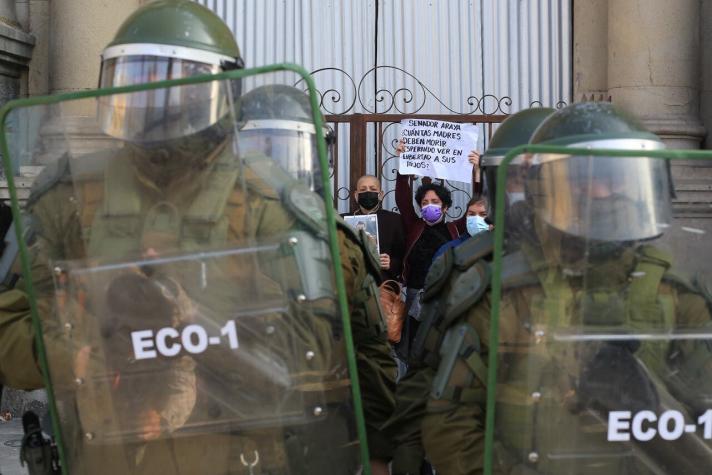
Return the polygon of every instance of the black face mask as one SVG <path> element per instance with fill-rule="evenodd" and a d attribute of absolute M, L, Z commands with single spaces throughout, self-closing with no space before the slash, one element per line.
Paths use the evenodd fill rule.
<path fill-rule="evenodd" d="M 374 209 L 379 203 L 379 193 L 371 191 L 366 191 L 358 193 L 357 200 L 358 203 L 363 209 L 368 210 Z"/>

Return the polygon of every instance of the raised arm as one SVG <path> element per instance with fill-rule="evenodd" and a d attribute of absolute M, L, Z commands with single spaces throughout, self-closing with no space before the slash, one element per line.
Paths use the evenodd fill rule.
<path fill-rule="evenodd" d="M 468 154 L 468 161 L 473 165 L 472 176 L 472 190 L 473 196 L 480 196 L 483 191 L 483 182 L 481 173 L 480 162 L 481 155 L 477 151 L 473 150 Z"/>
<path fill-rule="evenodd" d="M 397 172 L 395 191 L 396 205 L 397 203 L 403 224 L 406 228 L 406 233 L 416 223 L 419 218 L 416 213 L 413 204 L 411 180 L 411 176 L 398 174 Z M 405 150 L 405 146 L 401 140 L 396 149 L 396 156 L 400 156 Z"/>

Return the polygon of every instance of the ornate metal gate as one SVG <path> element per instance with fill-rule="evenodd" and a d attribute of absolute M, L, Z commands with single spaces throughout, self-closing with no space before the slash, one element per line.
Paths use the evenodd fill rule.
<path fill-rule="evenodd" d="M 447 104 L 424 83 L 412 74 L 399 67 L 382 65 L 369 69 L 357 80 L 344 70 L 331 67 L 312 71 L 320 97 L 320 108 L 336 133 L 337 142 L 333 164 L 334 206 L 342 212 L 351 208 L 351 195 L 359 176 L 370 174 L 380 177 L 385 194 L 384 202 L 386 207 L 396 210 L 393 197 L 397 163 L 395 152 L 399 134 L 399 124 L 402 120 L 412 118 L 441 120 L 474 124 L 481 127 L 478 147 L 480 152 L 485 150 L 495 129 L 513 110 L 511 97 L 486 94 L 479 96 L 469 95 L 459 109 Z M 453 192 L 453 204 L 449 212 L 451 219 L 462 216 L 464 205 L 471 197 L 470 183 L 452 182 L 445 181 L 445 185 Z M 560 108 L 566 105 L 565 101 L 559 100 L 549 106 Z M 529 107 L 544 106 L 541 101 L 532 101 Z M 391 89 L 378 86 L 385 82 L 393 85 Z M 330 80 L 322 81 L 323 76 L 327 76 Z"/>
<path fill-rule="evenodd" d="M 503 114 L 481 115 L 441 114 L 366 114 L 357 113 L 342 115 L 325 115 L 327 122 L 331 123 L 336 132 L 337 144 L 342 140 L 348 140 L 349 164 L 347 169 L 349 187 L 337 186 L 334 192 L 334 206 L 338 208 L 340 202 L 348 202 L 359 178 L 367 173 L 370 167 L 374 173 L 381 180 L 387 197 L 395 191 L 387 183 L 395 181 L 395 175 L 398 166 L 395 151 L 397 139 L 385 140 L 386 134 L 390 128 L 398 125 L 402 120 L 411 118 L 439 120 L 484 125 L 488 140 L 492 135 L 493 125 L 501 122 L 508 116 Z M 457 182 L 445 182 L 454 194 L 463 193 L 465 202 L 470 199 L 470 191 Z M 367 142 L 369 128 L 374 129 L 376 138 L 375 149 L 370 157 L 373 162 L 372 166 L 368 167 L 369 149 Z M 339 184 L 339 172 L 344 168 L 339 166 L 339 150 L 345 148 L 336 146 L 333 167 L 335 184 Z M 348 138 L 340 137 L 338 124 L 348 124 Z M 455 205 L 451 211 L 453 217 L 459 217 L 462 212 L 462 205 Z"/>

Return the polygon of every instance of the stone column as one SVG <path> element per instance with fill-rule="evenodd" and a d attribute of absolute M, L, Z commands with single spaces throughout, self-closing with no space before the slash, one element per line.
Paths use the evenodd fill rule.
<path fill-rule="evenodd" d="M 704 125 L 708 132 L 712 129 L 712 57 L 709 53 L 712 49 L 712 0 L 702 0 L 700 20 L 701 36 L 701 65 L 702 69 L 701 112 L 701 117 Z M 706 139 L 704 148 L 712 149 L 712 135 L 708 133 Z"/>
<path fill-rule="evenodd" d="M 49 94 L 68 93 L 98 88 L 102 51 L 112 39 L 119 27 L 127 17 L 146 1 L 142 0 L 101 1 L 95 0 L 50 0 L 49 5 L 49 26 L 48 59 L 49 81 L 47 85 Z M 56 117 L 42 125 L 40 133 L 45 143 L 60 142 L 63 146 L 47 149 L 58 151 L 68 148 L 74 151 L 92 152 L 112 145 L 97 128 L 95 100 L 89 99 L 66 102 L 62 108 L 62 117 Z M 35 164 L 40 165 L 56 157 L 49 156 L 35 157 Z"/>
<path fill-rule="evenodd" d="M 51 0 L 50 5 L 50 32 L 51 36 L 49 56 L 50 60 L 50 93 L 61 93 L 96 88 L 98 79 L 100 66 L 100 53 L 110 41 L 121 24 L 142 2 L 138 0 L 104 1 L 90 0 Z"/>
<path fill-rule="evenodd" d="M 613 102 L 620 105 L 641 118 L 646 126 L 664 140 L 669 148 L 697 149 L 706 133 L 700 118 L 700 34 L 701 2 L 697 0 L 616 0 L 610 1 L 608 10 L 609 34 L 608 77 L 610 94 Z M 712 189 L 712 168 L 706 163 L 695 161 L 676 161 L 672 163 L 672 180 L 676 188 L 676 196 L 673 201 L 673 223 L 661 240 L 675 252 L 675 267 L 693 276 L 696 271 L 707 271 L 707 265 L 698 257 L 705 254 L 705 240 L 695 239 L 688 229 L 697 229 L 709 235 L 712 231 L 712 199 L 708 190 Z"/>
<path fill-rule="evenodd" d="M 609 0 L 573 0 L 573 30 L 574 34 L 573 49 L 573 102 L 608 100 L 608 6 Z"/>
<path fill-rule="evenodd" d="M 612 101 L 640 117 L 648 128 L 660 136 L 672 148 L 698 148 L 706 132 L 699 118 L 699 65 L 700 51 L 699 30 L 700 0 L 649 0 L 642 2 L 635 0 L 614 0 L 608 4 L 608 87 Z"/>

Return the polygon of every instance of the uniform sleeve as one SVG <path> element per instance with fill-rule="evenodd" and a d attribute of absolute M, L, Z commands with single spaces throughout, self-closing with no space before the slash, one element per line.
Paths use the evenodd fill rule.
<path fill-rule="evenodd" d="M 419 219 L 415 211 L 413 204 L 412 189 L 409 176 L 398 173 L 396 178 L 395 193 L 396 205 L 397 203 L 403 224 L 406 230 L 410 229 L 415 223 Z"/>
<path fill-rule="evenodd" d="M 391 456 L 391 444 L 380 428 L 392 414 L 394 407 L 395 382 L 397 367 L 384 331 L 374 280 L 368 274 L 361 248 L 346 236 L 343 231 L 339 231 L 338 236 L 341 261 L 347 293 L 349 297 L 349 309 L 357 363 L 357 368 L 362 397 L 370 454 L 373 459 L 388 460 Z"/>
<path fill-rule="evenodd" d="M 25 293 L 18 290 L 10 290 L 0 294 L 0 384 L 19 389 L 30 390 L 41 388 L 43 384 L 42 374 L 36 362 L 36 357 L 33 346 L 34 334 L 31 321 L 29 301 Z"/>
<path fill-rule="evenodd" d="M 45 343 L 59 337 L 55 322 L 51 321 L 53 296 L 53 288 L 52 277 L 48 263 L 51 258 L 61 258 L 60 251 L 65 244 L 70 233 L 78 231 L 78 223 L 74 214 L 68 211 L 69 201 L 63 187 L 58 187 L 46 193 L 33 207 L 31 211 L 33 217 L 32 224 L 35 237 L 29 248 L 35 293 L 38 297 L 37 303 L 39 314 L 45 325 Z M 22 290 L 14 289 L 0 294 L 0 382 L 19 389 L 31 390 L 40 388 L 44 386 L 37 353 L 35 347 L 34 331 L 31 320 L 29 299 Z M 61 342 L 58 347 L 63 348 Z"/>

